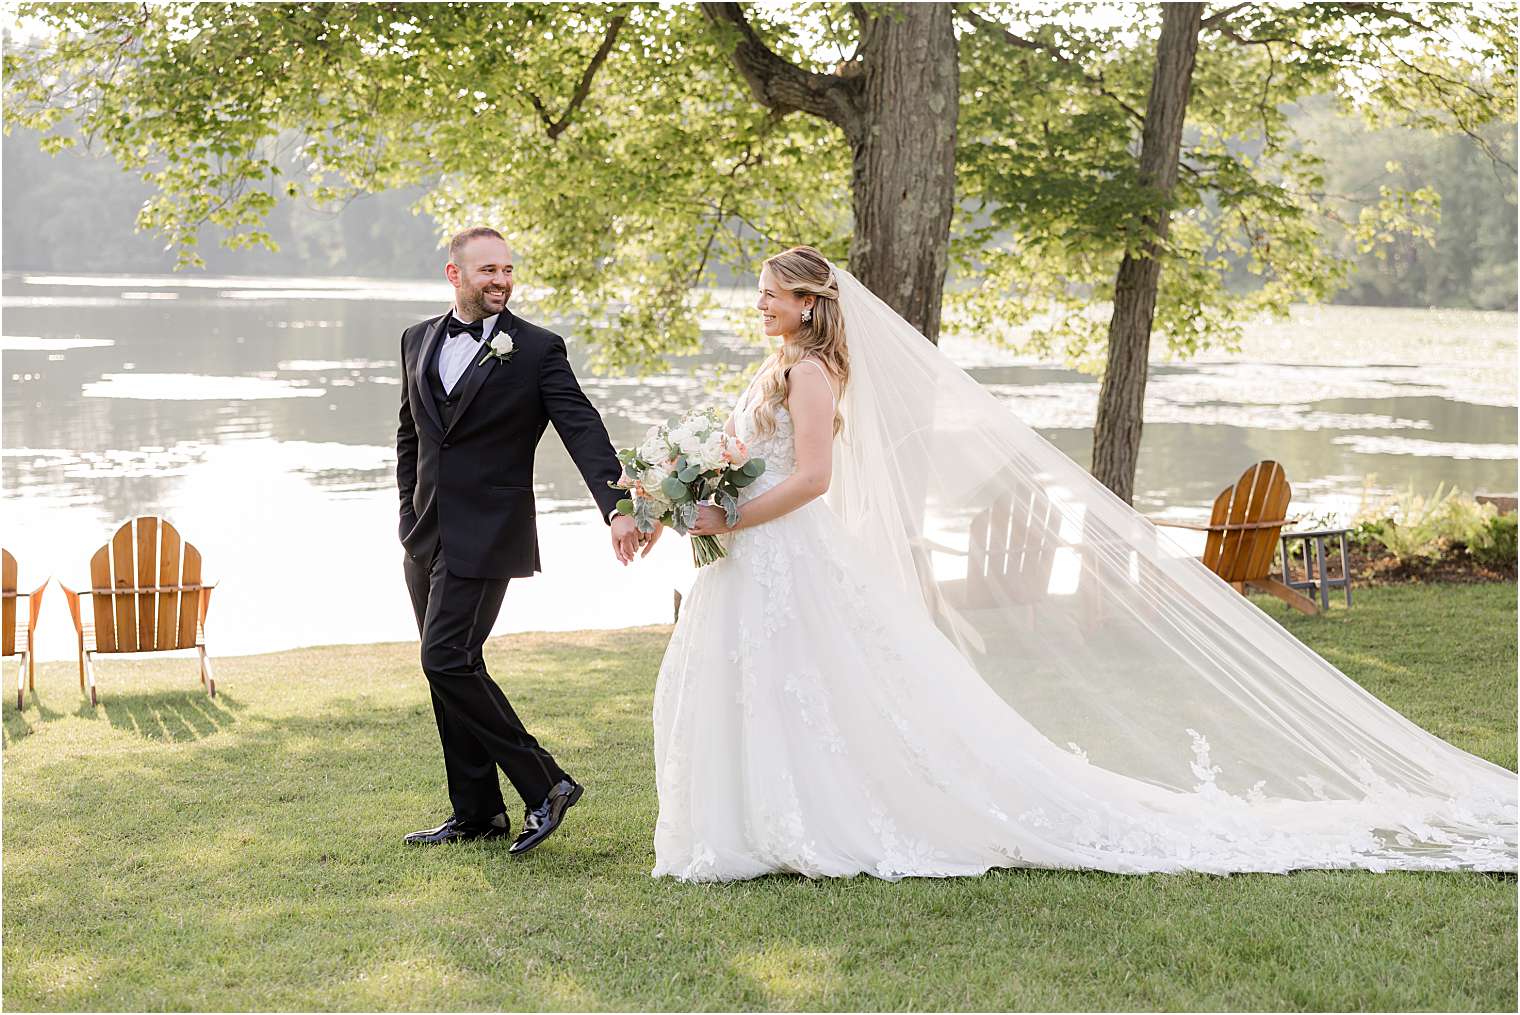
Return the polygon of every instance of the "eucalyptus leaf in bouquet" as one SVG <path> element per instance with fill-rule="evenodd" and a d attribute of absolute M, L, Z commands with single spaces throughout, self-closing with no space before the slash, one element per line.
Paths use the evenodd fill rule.
<path fill-rule="evenodd" d="M 678 418 L 649 428 L 641 445 L 616 452 L 624 473 L 614 487 L 631 493 L 617 503 L 620 514 L 631 515 L 640 531 L 651 532 L 657 523 L 671 526 L 684 536 L 696 524 L 700 504 L 711 502 L 724 511 L 728 526 L 739 522 L 739 492 L 765 472 L 765 461 L 750 457 L 745 442 L 724 430 L 725 415 L 711 409 L 695 409 Z M 692 536 L 693 553 L 696 566 L 704 566 L 727 555 L 717 536 Z"/>

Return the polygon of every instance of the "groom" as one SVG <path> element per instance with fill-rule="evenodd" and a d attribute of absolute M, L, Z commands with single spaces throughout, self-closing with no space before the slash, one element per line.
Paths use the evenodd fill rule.
<path fill-rule="evenodd" d="M 401 335 L 402 392 L 397 439 L 397 473 L 405 576 L 421 636 L 421 665 L 428 680 L 454 813 L 439 826 L 405 835 L 405 843 L 422 845 L 511 835 L 496 771 L 499 765 L 525 803 L 524 827 L 508 849 L 512 855 L 528 851 L 551 835 L 584 791 L 528 731 L 485 667 L 481 648 L 499 612 L 509 579 L 540 571 L 533 486 L 534 448 L 551 422 L 583 476 L 610 530 L 614 553 L 625 566 L 636 554 L 641 539 L 631 519 L 615 512 L 620 493 L 607 485 L 622 474 L 601 419 L 576 383 L 561 337 L 513 315 L 506 307 L 514 285 L 511 253 L 500 232 L 478 226 L 452 237 L 445 274 L 457 292 L 451 312 L 413 325 Z"/>

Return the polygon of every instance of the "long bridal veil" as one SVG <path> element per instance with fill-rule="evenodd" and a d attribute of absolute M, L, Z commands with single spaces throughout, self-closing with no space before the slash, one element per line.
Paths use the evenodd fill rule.
<path fill-rule="evenodd" d="M 1174 792 L 1200 808 L 1260 814 L 1285 827 L 1324 834 L 1336 822 L 1354 843 L 1355 862 L 1329 865 L 1427 869 L 1516 870 L 1517 774 L 1458 749 L 1408 721 L 1314 653 L 1016 417 L 849 273 L 836 267 L 851 363 L 828 503 L 926 609 L 981 677 L 1045 737 L 1094 766 Z"/>

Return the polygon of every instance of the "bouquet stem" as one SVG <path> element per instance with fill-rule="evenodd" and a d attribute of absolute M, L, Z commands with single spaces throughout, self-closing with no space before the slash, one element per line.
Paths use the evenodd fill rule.
<path fill-rule="evenodd" d="M 699 568 L 712 563 L 726 556 L 726 552 L 716 536 L 707 535 L 691 536 L 691 541 L 694 563 Z"/>

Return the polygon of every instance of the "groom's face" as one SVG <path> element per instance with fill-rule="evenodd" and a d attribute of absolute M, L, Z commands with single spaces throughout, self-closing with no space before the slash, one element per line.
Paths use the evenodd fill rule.
<path fill-rule="evenodd" d="M 456 289 L 456 305 L 462 314 L 478 320 L 498 314 L 505 308 L 513 289 L 513 269 L 511 252 L 504 241 L 491 237 L 476 237 L 464 245 L 456 260 L 447 265 L 446 274 Z"/>

